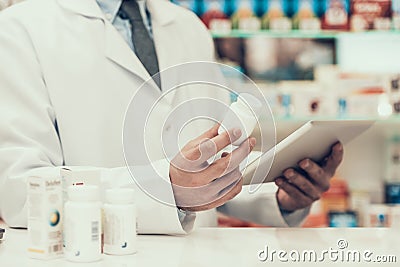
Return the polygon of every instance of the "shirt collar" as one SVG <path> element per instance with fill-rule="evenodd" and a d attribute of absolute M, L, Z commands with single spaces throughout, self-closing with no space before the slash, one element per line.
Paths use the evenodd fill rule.
<path fill-rule="evenodd" d="M 115 19 L 122 3 L 122 0 L 96 0 L 99 6 L 103 12 L 106 16 L 109 21 L 113 22 Z"/>
<path fill-rule="evenodd" d="M 96 0 L 99 6 L 102 11 L 106 16 L 109 21 L 114 22 L 119 10 L 122 3 L 122 0 Z M 146 0 L 137 0 L 142 13 L 145 8 L 146 4 Z"/>

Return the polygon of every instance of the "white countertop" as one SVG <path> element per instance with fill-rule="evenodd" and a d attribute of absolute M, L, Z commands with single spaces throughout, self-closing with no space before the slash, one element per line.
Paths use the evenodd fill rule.
<path fill-rule="evenodd" d="M 87 264 L 83 266 L 103 267 L 170 266 L 247 266 L 269 266 L 282 265 L 276 255 L 273 262 L 269 259 L 262 263 L 258 258 L 258 253 L 267 245 L 270 252 L 274 250 L 285 250 L 288 254 L 294 249 L 301 253 L 305 250 L 316 250 L 317 255 L 330 248 L 340 251 L 357 250 L 363 252 L 368 249 L 373 253 L 371 259 L 378 255 L 395 255 L 398 263 L 367 263 L 363 262 L 356 264 L 330 261 L 327 255 L 324 262 L 318 264 L 314 263 L 293 263 L 290 259 L 285 265 L 291 264 L 295 266 L 400 266 L 400 230 L 377 228 L 330 229 L 326 228 L 315 229 L 293 228 L 202 228 L 187 236 L 179 236 L 139 235 L 138 240 L 138 253 L 128 256 L 112 256 L 104 255 L 102 261 Z M 70 267 L 84 265 L 69 262 L 62 258 L 48 261 L 33 260 L 27 257 L 26 250 L 27 230 L 6 229 L 5 239 L 0 246 L 0 267 L 16 266 L 43 267 L 47 266 Z M 342 250 L 338 249 L 338 239 L 345 239 L 349 247 Z"/>

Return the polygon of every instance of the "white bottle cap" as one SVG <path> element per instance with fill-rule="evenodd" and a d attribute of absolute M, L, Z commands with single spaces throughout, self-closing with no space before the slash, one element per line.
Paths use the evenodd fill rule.
<path fill-rule="evenodd" d="M 114 188 L 116 189 L 112 189 L 106 190 L 106 202 L 112 204 L 131 204 L 135 202 L 135 193 L 134 189 L 128 188 Z"/>
<path fill-rule="evenodd" d="M 100 196 L 99 189 L 97 186 L 89 185 L 76 185 L 74 186 L 69 186 L 68 189 L 68 194 L 69 200 L 74 201 L 87 201 L 89 202 L 94 201 L 98 201 L 100 200 Z"/>
<path fill-rule="evenodd" d="M 260 115 L 262 107 L 262 103 L 254 96 L 248 93 L 240 93 L 237 100 L 237 104 L 241 106 L 246 110 L 250 111 L 250 112 L 255 114 L 256 118 L 257 117 Z"/>

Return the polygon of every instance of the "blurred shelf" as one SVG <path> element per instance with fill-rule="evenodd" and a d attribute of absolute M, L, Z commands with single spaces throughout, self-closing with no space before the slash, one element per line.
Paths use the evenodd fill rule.
<path fill-rule="evenodd" d="M 265 30 L 254 31 L 236 30 L 232 30 L 231 32 L 223 33 L 211 32 L 213 38 L 248 38 L 257 37 L 284 38 L 310 39 L 336 39 L 345 36 L 383 36 L 400 36 L 400 30 L 382 31 L 351 32 L 325 31 L 307 31 L 295 30 L 284 32 Z"/>
<path fill-rule="evenodd" d="M 275 116 L 275 121 L 277 122 L 298 123 L 304 123 L 311 120 L 373 120 L 379 123 L 400 124 L 400 115 L 395 115 L 387 118 L 379 117 L 339 117 L 326 116 L 306 117 L 293 117 Z"/>

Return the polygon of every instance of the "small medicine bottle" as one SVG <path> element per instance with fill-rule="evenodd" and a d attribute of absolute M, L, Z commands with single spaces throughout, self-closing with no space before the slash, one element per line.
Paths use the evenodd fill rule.
<path fill-rule="evenodd" d="M 262 104 L 257 98 L 250 94 L 246 93 L 241 93 L 238 97 L 237 101 L 231 104 L 229 109 L 227 113 L 218 130 L 218 134 L 225 132 L 234 128 L 238 128 L 241 130 L 242 134 L 240 138 L 232 143 L 233 145 L 238 146 L 249 137 L 252 133 L 258 121 L 258 118 L 261 112 Z"/>
<path fill-rule="evenodd" d="M 104 253 L 112 255 L 126 255 L 136 253 L 136 240 L 137 236 L 136 229 L 136 211 L 134 190 L 129 188 L 119 188 L 117 189 L 111 189 L 106 191 L 106 202 L 104 206 Z"/>
<path fill-rule="evenodd" d="M 65 217 L 64 232 L 65 256 L 67 260 L 78 262 L 91 262 L 101 260 L 101 209 L 102 205 L 100 201 L 100 196 L 98 186 L 80 185 L 81 186 L 68 186 L 68 200 L 65 204 L 64 211 Z"/>

